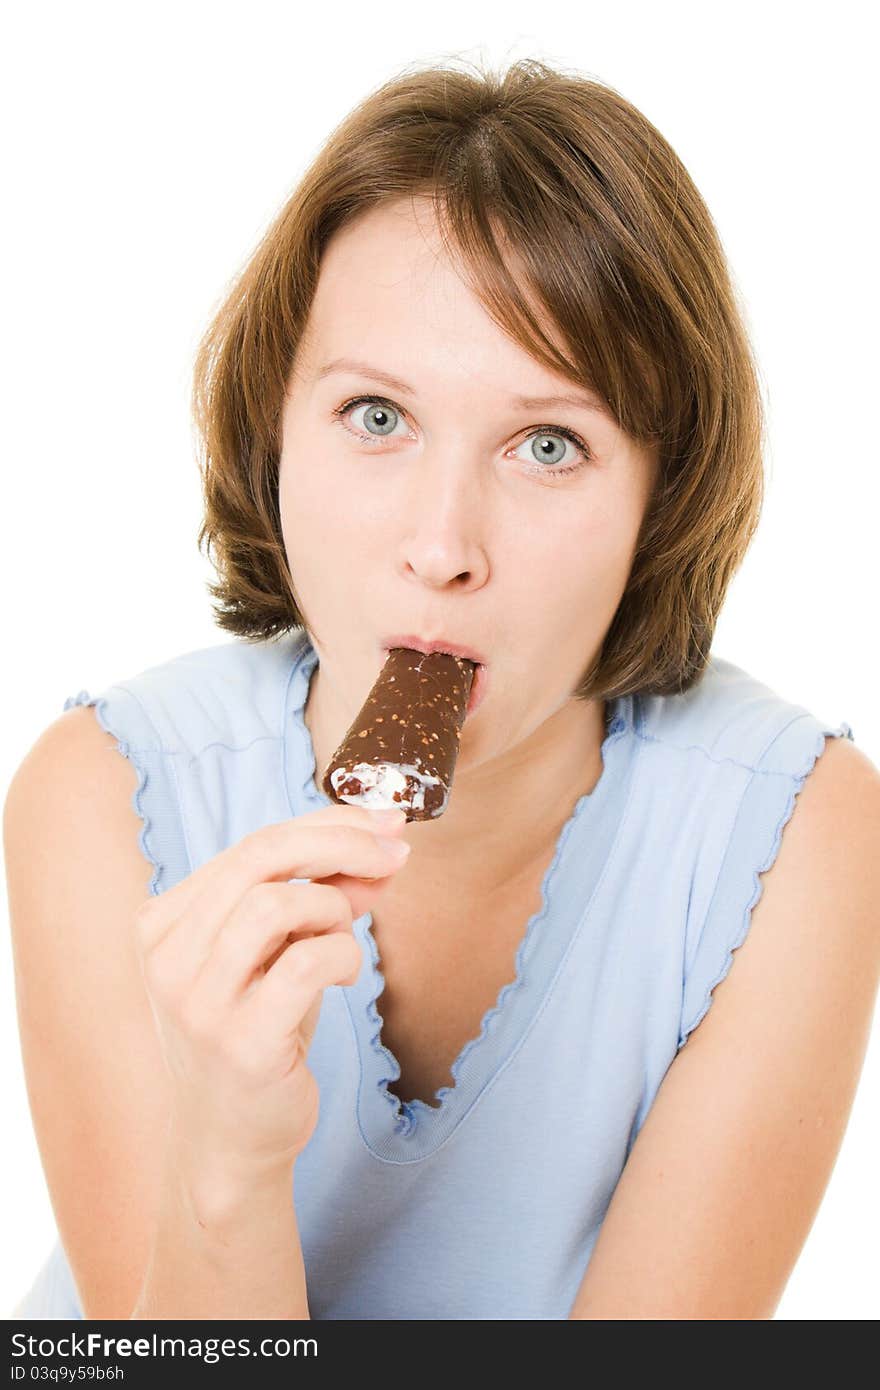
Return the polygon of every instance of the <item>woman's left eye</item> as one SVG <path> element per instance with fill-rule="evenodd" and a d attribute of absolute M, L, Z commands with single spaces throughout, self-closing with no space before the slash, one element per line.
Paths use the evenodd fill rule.
<path fill-rule="evenodd" d="M 586 444 L 573 431 L 561 426 L 543 425 L 530 432 L 515 449 L 528 445 L 532 467 L 528 470 L 551 479 L 571 474 L 593 459 Z M 334 418 L 345 428 L 367 444 L 374 445 L 386 438 L 393 437 L 396 426 L 404 423 L 403 415 L 392 403 L 375 396 L 363 396 L 350 400 L 333 411 Z M 364 414 L 364 423 L 371 432 L 366 433 L 360 429 L 352 429 L 346 421 L 348 413 L 363 406 L 369 407 Z M 565 459 L 565 442 L 573 446 L 579 457 Z"/>
<path fill-rule="evenodd" d="M 517 448 L 527 445 L 531 459 L 537 461 L 537 468 L 532 470 L 555 476 L 571 473 L 592 459 L 587 446 L 573 432 L 558 426 L 543 426 L 527 436 Z M 579 456 L 572 460 L 571 456 L 565 457 L 565 443 L 571 444 Z"/>

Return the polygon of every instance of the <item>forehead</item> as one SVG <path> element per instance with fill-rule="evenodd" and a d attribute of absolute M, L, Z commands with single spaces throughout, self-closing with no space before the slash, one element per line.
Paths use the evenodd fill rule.
<path fill-rule="evenodd" d="M 396 391 L 417 397 L 420 386 L 451 377 L 478 383 L 486 390 L 502 392 L 512 405 L 526 408 L 563 403 L 584 405 L 613 418 L 598 394 L 552 371 L 529 354 L 491 316 L 469 284 L 460 261 L 449 256 L 429 203 L 409 199 L 372 210 L 333 236 L 323 255 L 319 279 L 299 357 L 304 376 L 313 383 L 344 374 L 369 377 Z M 537 308 L 532 306 L 549 337 L 558 336 Z"/>
<path fill-rule="evenodd" d="M 377 346 L 409 333 L 421 324 L 424 335 L 434 329 L 448 333 L 458 319 L 473 327 L 473 321 L 488 317 L 443 245 L 432 211 L 421 203 L 404 200 L 370 210 L 334 235 L 323 253 L 310 321 L 316 339 L 322 338 L 321 348 L 335 351 L 338 345 L 328 340 L 341 331 L 345 339 L 339 346 L 339 352 L 351 346 L 347 334 L 369 335 Z"/>
<path fill-rule="evenodd" d="M 321 262 L 321 278 L 330 281 L 368 269 L 372 272 L 368 280 L 382 290 L 410 283 L 425 284 L 435 275 L 443 279 L 452 269 L 433 209 L 426 198 L 413 198 L 384 203 L 361 214 L 333 235 L 326 246 Z"/>

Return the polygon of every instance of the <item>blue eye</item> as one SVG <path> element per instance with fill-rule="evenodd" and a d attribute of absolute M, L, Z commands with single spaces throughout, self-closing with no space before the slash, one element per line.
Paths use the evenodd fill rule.
<path fill-rule="evenodd" d="M 564 475 L 575 471 L 590 459 L 589 451 L 576 435 L 562 427 L 545 426 L 527 436 L 521 444 L 528 444 L 531 440 L 530 449 L 533 458 L 537 460 L 537 468 L 533 470 L 553 476 Z M 559 444 L 561 439 L 574 445 L 581 455 L 581 459 L 562 465 L 566 449 Z M 552 468 L 547 465 L 557 465 Z"/>
<path fill-rule="evenodd" d="M 362 397 L 350 402 L 334 414 L 338 416 L 357 406 L 364 404 L 369 406 L 364 418 L 370 417 L 371 427 L 376 426 L 372 437 L 380 438 L 389 436 L 394 429 L 396 422 L 402 418 L 393 406 L 375 397 Z"/>
<path fill-rule="evenodd" d="M 519 448 L 530 440 L 534 441 L 531 450 L 535 463 L 526 471 L 551 481 L 575 473 L 592 461 L 592 454 L 583 440 L 571 430 L 561 426 L 544 425 L 535 428 L 515 447 Z M 387 438 L 392 438 L 397 423 L 404 423 L 403 415 L 394 404 L 377 395 L 355 397 L 332 411 L 333 418 L 348 432 L 369 446 L 373 446 Z M 363 404 L 372 408 L 366 412 L 365 421 L 368 416 L 372 432 L 368 434 L 347 424 L 348 413 Z M 577 449 L 579 456 L 574 462 L 560 464 L 558 443 L 554 448 L 554 441 L 567 440 Z"/>

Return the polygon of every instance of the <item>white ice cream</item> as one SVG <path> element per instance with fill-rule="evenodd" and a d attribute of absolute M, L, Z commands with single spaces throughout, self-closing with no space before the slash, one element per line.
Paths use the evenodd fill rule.
<path fill-rule="evenodd" d="M 331 773 L 331 780 L 334 790 L 342 801 L 376 809 L 392 809 L 408 805 L 414 810 L 424 810 L 424 787 L 441 785 L 440 779 L 432 776 L 413 766 L 387 763 L 364 763 L 356 765 L 353 769 L 337 768 Z M 339 794 L 339 786 L 351 776 L 357 777 L 364 789 L 361 794 Z M 406 773 L 416 779 L 418 786 L 411 803 L 405 800 L 406 788 Z M 439 815 L 445 807 L 445 802 L 433 812 L 433 816 Z"/>

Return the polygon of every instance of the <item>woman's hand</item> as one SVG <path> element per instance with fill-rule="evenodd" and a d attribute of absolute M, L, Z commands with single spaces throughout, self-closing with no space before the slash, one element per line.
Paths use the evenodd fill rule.
<path fill-rule="evenodd" d="M 351 928 L 407 857 L 377 838 L 383 834 L 399 839 L 406 818 L 357 807 L 335 805 L 252 832 L 161 895 L 147 900 L 136 916 L 136 934 L 144 978 L 173 1086 L 171 1131 L 196 1166 L 243 1183 L 288 1172 L 313 1133 L 318 1118 L 319 1089 L 306 1061 L 325 987 L 354 984 L 363 958 Z M 290 878 L 310 879 L 309 883 L 289 883 Z"/>

